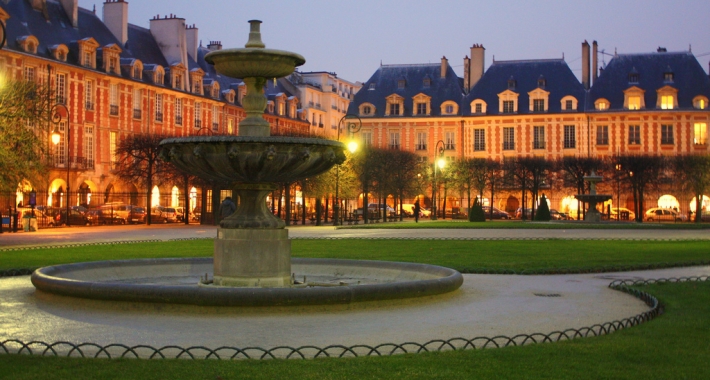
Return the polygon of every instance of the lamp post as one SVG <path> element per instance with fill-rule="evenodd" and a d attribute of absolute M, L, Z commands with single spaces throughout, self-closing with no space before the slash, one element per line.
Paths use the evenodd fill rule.
<path fill-rule="evenodd" d="M 435 156 L 433 181 L 432 192 L 432 207 L 431 220 L 437 220 L 437 210 L 436 191 L 437 183 L 436 179 L 437 165 L 441 169 L 443 169 L 445 165 L 445 161 L 443 157 L 445 149 L 445 144 L 443 140 L 439 140 L 435 146 Z"/>
<path fill-rule="evenodd" d="M 337 141 L 340 141 L 340 132 L 342 128 L 342 124 L 344 123 L 350 138 L 361 129 L 362 125 L 361 119 L 357 116 L 352 114 L 347 114 L 339 120 L 338 126 Z M 339 169 L 340 165 L 336 165 L 336 182 L 335 201 L 333 205 L 333 223 L 335 227 L 341 223 L 339 212 L 340 214 L 339 185 Z M 353 154 L 357 149 L 357 143 L 352 139 L 348 144 L 348 150 Z M 364 205 L 363 209 L 365 213 L 368 205 Z"/>
<path fill-rule="evenodd" d="M 615 166 L 617 173 L 617 221 L 621 221 L 620 198 L 620 186 L 621 174 L 622 166 L 620 163 Z"/>
<path fill-rule="evenodd" d="M 70 227 L 70 207 L 69 203 L 70 193 L 70 151 L 71 139 L 70 116 L 68 108 L 64 104 L 58 103 L 53 106 L 50 110 L 51 120 L 55 127 L 51 135 L 52 142 L 56 147 L 61 141 L 61 134 L 58 128 L 64 119 L 64 118 L 61 112 L 65 113 L 67 122 L 66 127 L 66 155 L 65 165 L 66 167 L 66 215 L 65 224 Z"/>

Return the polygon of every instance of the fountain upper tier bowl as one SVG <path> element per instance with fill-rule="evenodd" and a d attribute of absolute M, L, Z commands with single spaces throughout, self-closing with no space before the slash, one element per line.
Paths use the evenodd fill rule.
<path fill-rule="evenodd" d="M 209 63 L 213 64 L 217 72 L 224 75 L 235 78 L 248 78 L 252 77 L 271 78 L 280 78 L 291 74 L 296 67 L 303 65 L 306 61 L 304 57 L 296 53 L 274 49 L 256 48 L 237 48 L 214 51 L 207 54 L 204 59 Z"/>
<path fill-rule="evenodd" d="M 193 137 L 164 139 L 160 144 L 162 148 L 161 155 L 163 159 L 168 160 L 186 172 L 207 179 L 230 183 L 268 183 L 291 182 L 321 173 L 336 164 L 341 164 L 345 159 L 344 144 L 336 141 L 313 138 L 235 136 L 199 136 Z"/>

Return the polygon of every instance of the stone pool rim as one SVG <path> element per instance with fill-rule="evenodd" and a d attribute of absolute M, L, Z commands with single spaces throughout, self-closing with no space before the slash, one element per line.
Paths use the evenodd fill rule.
<path fill-rule="evenodd" d="M 57 295 L 111 301 L 143 302 L 211 306 L 288 306 L 311 305 L 338 305 L 369 301 L 379 301 L 430 296 L 451 292 L 459 288 L 463 283 L 463 276 L 456 270 L 434 265 L 400 262 L 364 260 L 321 259 L 292 258 L 293 265 L 352 267 L 360 269 L 389 270 L 424 274 L 437 277 L 432 279 L 412 280 L 380 284 L 370 284 L 351 286 L 296 288 L 237 288 L 190 285 L 167 285 L 131 284 L 116 282 L 85 281 L 62 277 L 62 273 L 117 267 L 175 265 L 211 265 L 214 258 L 199 258 L 139 259 L 102 261 L 56 265 L 36 269 L 31 276 L 32 283 L 38 290 Z"/>

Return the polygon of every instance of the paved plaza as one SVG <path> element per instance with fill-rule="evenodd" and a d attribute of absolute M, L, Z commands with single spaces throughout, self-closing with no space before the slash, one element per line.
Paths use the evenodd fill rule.
<path fill-rule="evenodd" d="M 694 267 L 622 273 L 530 276 L 465 274 L 463 287 L 447 295 L 408 300 L 333 306 L 286 308 L 225 308 L 96 301 L 56 296 L 36 291 L 27 276 L 0 278 L 0 340 L 91 342 L 103 345 L 118 343 L 126 345 L 232 347 L 319 346 L 416 342 L 421 343 L 436 339 L 541 333 L 590 326 L 634 316 L 650 309 L 643 302 L 629 295 L 607 288 L 614 279 L 639 279 L 686 276 L 709 276 L 710 267 Z M 707 239 L 707 231 L 518 230 L 365 230 L 302 226 L 289 228 L 291 237 L 326 237 L 541 238 L 600 238 Z M 212 237 L 217 233 L 215 227 L 197 226 L 83 228 L 44 230 L 37 233 L 0 234 L 3 247 L 85 242 Z"/>

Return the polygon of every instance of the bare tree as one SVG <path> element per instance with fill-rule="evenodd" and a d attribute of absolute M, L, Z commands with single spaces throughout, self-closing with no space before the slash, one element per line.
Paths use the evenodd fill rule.
<path fill-rule="evenodd" d="M 603 168 L 604 162 L 603 160 L 595 157 L 566 156 L 556 161 L 554 165 L 557 171 L 563 172 L 563 178 L 566 183 L 571 183 L 575 188 L 578 194 L 586 194 L 586 185 L 584 177 L 588 175 L 593 171 L 598 171 Z M 578 200 L 578 205 L 577 210 L 581 209 L 581 204 Z M 580 220 L 580 214 L 578 211 L 577 215 L 577 219 Z"/>
<path fill-rule="evenodd" d="M 649 185 L 653 183 L 658 183 L 661 175 L 666 165 L 666 161 L 663 156 L 651 155 L 622 155 L 618 157 L 618 161 L 621 165 L 624 171 L 625 181 L 629 183 L 633 194 L 634 204 L 634 211 L 637 222 L 643 222 L 644 199 L 644 195 Z"/>
<path fill-rule="evenodd" d="M 710 155 L 680 155 L 673 158 L 672 163 L 675 179 L 674 183 L 678 184 L 682 191 L 692 193 L 696 200 L 696 205 L 695 222 L 699 224 L 702 220 L 702 204 L 703 196 L 710 191 Z"/>
<path fill-rule="evenodd" d="M 400 218 L 400 222 L 403 217 L 403 210 L 402 205 L 404 196 L 410 194 L 416 187 L 415 181 L 418 171 L 418 157 L 414 153 L 400 150 L 391 150 L 384 152 L 390 169 L 390 183 L 398 199 Z"/>
<path fill-rule="evenodd" d="M 134 134 L 126 137 L 119 142 L 116 148 L 116 153 L 118 160 L 114 174 L 123 181 L 131 183 L 137 183 L 145 187 L 146 195 L 146 224 L 151 225 L 151 194 L 154 183 L 159 183 L 160 178 L 166 178 L 176 171 L 170 163 L 161 160 L 160 155 L 161 148 L 158 144 L 167 136 L 154 134 Z"/>

